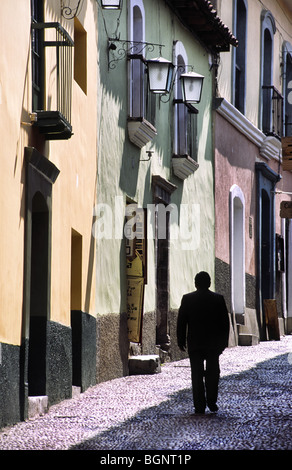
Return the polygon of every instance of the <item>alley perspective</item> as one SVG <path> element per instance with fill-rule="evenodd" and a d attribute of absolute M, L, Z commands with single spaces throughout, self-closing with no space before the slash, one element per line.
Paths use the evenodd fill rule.
<path fill-rule="evenodd" d="M 53 449 L 106 448 L 131 449 L 156 448 L 169 449 L 289 447 L 292 306 L 292 0 L 6 0 L 0 0 L 0 346 L 0 447 Z M 190 363 L 183 345 L 177 342 L 177 327 L 182 298 L 194 290 L 194 276 L 205 271 L 211 276 L 210 289 L 226 299 L 226 349 L 220 358 L 222 370 L 219 412 L 191 418 Z M 223 324 L 216 321 L 217 308 L 207 310 L 204 328 L 211 342 Z M 154 356 L 159 372 L 133 374 L 133 362 L 145 361 Z M 218 378 L 218 356 L 214 375 L 207 365 L 205 379 Z"/>
<path fill-rule="evenodd" d="M 154 451 L 157 456 L 162 455 L 164 450 L 172 451 L 173 455 L 180 456 L 179 451 L 186 451 L 192 458 L 192 452 L 200 450 L 292 450 L 292 336 L 282 336 L 280 341 L 267 341 L 251 347 L 238 346 L 224 350 L 220 360 L 221 374 L 218 403 L 219 409 L 217 413 L 206 413 L 202 415 L 193 415 L 189 359 L 165 363 L 161 368 L 161 372 L 148 375 L 138 375 L 119 378 L 93 386 L 80 395 L 52 406 L 46 414 L 4 429 L 0 433 L 0 450 L 93 450 L 104 451 L 100 457 L 108 461 L 98 462 L 99 453 L 96 462 L 109 464 L 120 455 L 136 458 L 130 451 Z M 194 460 L 179 462 L 177 458 L 173 463 L 194 463 Z M 129 453 L 118 454 L 113 451 L 129 451 Z M 134 460 L 129 460 L 127 467 L 134 464 Z"/>

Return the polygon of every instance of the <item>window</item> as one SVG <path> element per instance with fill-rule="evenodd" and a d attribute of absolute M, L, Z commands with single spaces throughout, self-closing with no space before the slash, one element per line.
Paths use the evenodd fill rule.
<path fill-rule="evenodd" d="M 269 11 L 264 10 L 262 14 L 261 67 L 261 83 L 262 89 L 261 112 L 261 124 L 263 132 L 267 135 L 273 135 L 281 138 L 283 130 L 283 97 L 273 85 L 273 58 L 274 36 L 276 29 L 274 18 Z"/>
<path fill-rule="evenodd" d="M 174 91 L 175 96 L 174 107 L 174 155 L 179 156 L 188 156 L 194 159 L 197 157 L 197 116 L 198 112 L 194 106 L 183 104 L 182 97 L 182 93 L 180 79 L 179 80 L 180 75 L 186 71 L 186 67 L 188 64 L 187 55 L 183 45 L 179 42 L 177 42 L 175 48 L 175 64 L 177 67 L 177 78 Z"/>
<path fill-rule="evenodd" d="M 245 112 L 245 100 L 246 78 L 246 42 L 247 20 L 247 9 L 246 5 L 245 0 L 235 0 L 234 5 L 234 15 L 235 33 L 234 33 L 237 38 L 239 43 L 237 48 L 235 48 L 234 53 L 233 90 L 234 95 L 233 100 L 235 106 L 243 115 Z"/>
<path fill-rule="evenodd" d="M 283 75 L 284 83 L 284 105 L 285 127 L 285 136 L 292 136 L 292 45 L 286 41 L 283 48 L 284 70 L 284 77 Z"/>
<path fill-rule="evenodd" d="M 144 68 L 145 68 L 142 54 L 132 54 L 132 58 L 130 62 L 130 91 L 131 95 L 130 106 L 130 117 L 139 117 L 143 116 L 144 112 L 144 95 L 143 91 L 144 87 Z M 132 19 L 133 23 L 133 27 L 131 41 L 140 43 L 144 41 L 144 20 L 142 11 L 141 6 L 135 5 L 133 8 Z"/>
<path fill-rule="evenodd" d="M 130 140 L 137 146 L 141 148 L 154 138 L 156 134 L 155 122 L 156 98 L 154 94 L 150 93 L 148 85 L 147 76 L 145 72 L 145 60 L 143 53 L 145 38 L 145 12 L 142 0 L 129 0 L 129 38 L 132 44 L 132 50 L 129 56 L 129 111 L 128 128 Z"/>
<path fill-rule="evenodd" d="M 36 128 L 43 134 L 46 140 L 69 139 L 72 134 L 71 120 L 72 58 L 72 51 L 74 43 L 68 34 L 58 22 L 53 22 L 45 23 L 43 15 L 43 1 L 32 0 L 31 5 L 31 45 L 32 79 L 32 124 Z M 47 60 L 47 54 L 49 54 L 49 60 Z"/>
<path fill-rule="evenodd" d="M 245 201 L 244 196 L 241 190 L 237 185 L 233 185 L 230 190 L 230 243 L 231 293 L 231 303 L 233 312 L 238 315 L 244 314 L 245 306 Z"/>
<path fill-rule="evenodd" d="M 44 81 L 44 66 L 43 43 L 43 30 L 39 29 L 32 29 L 31 38 L 32 71 L 32 111 L 43 109 L 44 105 L 44 89 L 43 85 Z M 36 0 L 32 0 L 31 5 L 31 20 L 32 24 L 43 23 L 43 1 Z"/>
<path fill-rule="evenodd" d="M 79 21 L 75 16 L 74 19 L 74 79 L 78 84 L 85 94 L 87 93 L 87 34 L 83 27 Z"/>

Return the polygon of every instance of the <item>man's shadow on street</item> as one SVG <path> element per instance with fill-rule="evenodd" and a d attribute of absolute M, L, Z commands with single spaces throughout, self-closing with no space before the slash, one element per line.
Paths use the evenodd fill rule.
<path fill-rule="evenodd" d="M 156 406 L 145 409 L 128 420 L 70 448 L 72 450 L 175 450 L 250 449 L 253 445 L 253 436 L 255 432 L 255 423 L 262 420 L 262 426 L 267 428 L 262 430 L 262 438 L 258 437 L 257 446 L 261 449 L 269 449 L 269 433 L 273 440 L 276 432 L 280 439 L 284 438 L 287 443 L 292 442 L 292 433 L 291 426 L 292 412 L 289 406 L 291 397 L 292 377 L 292 366 L 287 359 L 287 354 L 260 363 L 254 368 L 234 374 L 221 377 L 219 387 L 218 413 L 211 413 L 207 411 L 202 415 L 193 415 L 192 389 L 188 388 L 171 395 L 169 400 L 163 402 Z M 287 425 L 282 428 L 283 423 L 278 417 L 286 417 Z M 276 428 L 272 430 L 270 426 L 273 421 L 273 415 Z M 275 410 L 275 396 L 279 409 Z M 280 432 L 285 433 L 284 437 L 280 437 Z M 281 370 L 280 375 L 276 372 Z"/>

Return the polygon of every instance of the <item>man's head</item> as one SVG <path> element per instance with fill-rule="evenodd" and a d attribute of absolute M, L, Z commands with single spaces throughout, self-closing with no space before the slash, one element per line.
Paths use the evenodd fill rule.
<path fill-rule="evenodd" d="M 199 272 L 195 277 L 195 285 L 197 289 L 207 289 L 209 288 L 211 284 L 211 280 L 209 275 L 207 272 L 201 271 L 203 272 Z"/>

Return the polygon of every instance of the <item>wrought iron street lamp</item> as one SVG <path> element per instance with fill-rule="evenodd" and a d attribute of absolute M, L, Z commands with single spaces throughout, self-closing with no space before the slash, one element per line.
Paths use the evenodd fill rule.
<path fill-rule="evenodd" d="M 150 91 L 157 94 L 165 94 L 169 93 L 171 88 L 174 68 L 174 65 L 168 60 L 161 57 L 156 58 L 148 60 L 147 63 L 147 68 L 149 84 Z"/>
<path fill-rule="evenodd" d="M 201 99 L 202 88 L 203 84 L 204 76 L 199 74 L 195 72 L 187 72 L 189 73 L 184 73 L 180 75 L 180 77 L 182 88 L 183 102 L 188 103 L 199 103 Z"/>
<path fill-rule="evenodd" d="M 101 0 L 101 5 L 103 9 L 113 9 L 117 10 L 121 9 L 122 4 L 122 0 Z"/>

